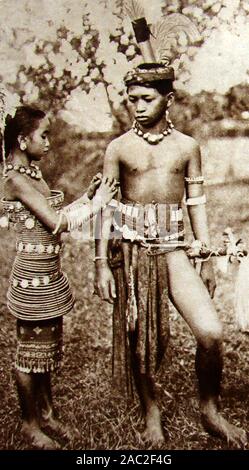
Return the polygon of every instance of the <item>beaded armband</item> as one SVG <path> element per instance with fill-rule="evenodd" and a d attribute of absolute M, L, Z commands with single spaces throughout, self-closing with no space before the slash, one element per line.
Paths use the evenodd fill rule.
<path fill-rule="evenodd" d="M 53 235 L 56 235 L 60 228 L 62 221 L 63 216 L 63 212 L 61 211 L 60 210 L 59 215 L 58 221 L 55 228 L 52 232 Z"/>
<path fill-rule="evenodd" d="M 185 179 L 186 183 L 191 184 L 203 184 L 204 182 L 204 177 L 202 176 L 197 176 L 195 177 L 185 177 Z"/>
<path fill-rule="evenodd" d="M 204 204 L 207 202 L 206 199 L 206 195 L 204 194 L 205 195 L 190 198 L 186 199 L 186 205 L 191 206 L 197 205 Z"/>
<path fill-rule="evenodd" d="M 66 218 L 68 227 L 67 229 L 70 233 L 76 230 L 80 230 L 84 224 L 94 217 L 100 210 L 105 208 L 105 205 L 101 205 L 101 201 L 96 201 L 98 200 L 93 199 L 90 204 L 80 203 L 76 202 L 76 203 L 69 206 L 65 207 L 62 211 Z"/>

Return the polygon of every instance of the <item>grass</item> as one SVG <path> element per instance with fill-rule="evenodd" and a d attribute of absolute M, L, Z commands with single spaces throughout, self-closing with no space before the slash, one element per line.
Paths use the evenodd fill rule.
<path fill-rule="evenodd" d="M 63 267 L 69 278 L 76 297 L 75 309 L 65 318 L 64 334 L 65 356 L 64 367 L 53 376 L 53 388 L 55 405 L 62 419 L 80 431 L 81 438 L 65 445 L 64 449 L 80 450 L 85 449 L 151 449 L 150 443 L 142 440 L 143 421 L 137 399 L 128 405 L 123 398 L 112 389 L 111 376 L 111 307 L 92 295 L 93 287 L 93 243 L 79 243 L 66 236 L 63 258 Z M 167 436 L 166 449 L 198 450 L 231 448 L 227 443 L 210 436 L 202 430 L 198 406 L 196 377 L 194 371 L 195 341 L 188 327 L 172 307 L 170 316 L 171 330 L 170 344 L 157 380 L 157 387 L 164 428 Z M 248 358 L 249 336 L 237 331 L 234 323 L 233 298 L 235 271 L 234 266 L 228 274 L 217 273 L 217 289 L 214 301 L 219 315 L 224 324 L 224 365 L 222 400 L 222 414 L 236 424 L 247 429 L 249 404 L 249 369 Z M 2 404 L 0 408 L 0 450 L 19 450 L 28 449 L 29 445 L 20 435 L 19 407 L 13 377 L 12 365 L 15 348 L 15 321 L 6 309 L 6 294 L 12 259 L 14 255 L 14 235 L 2 229 L 0 252 L 2 284 L 0 295 L 0 393 Z M 228 185 L 207 186 L 208 208 L 211 234 L 214 245 L 218 245 L 224 228 L 229 225 L 246 240 L 249 228 L 248 205 L 249 186 L 244 183 L 233 183 Z"/>

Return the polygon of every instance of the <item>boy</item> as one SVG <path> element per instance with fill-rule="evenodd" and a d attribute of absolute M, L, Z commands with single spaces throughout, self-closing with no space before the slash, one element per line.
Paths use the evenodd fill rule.
<path fill-rule="evenodd" d="M 211 261 L 203 263 L 201 273 L 204 284 L 183 250 L 184 238 L 181 204 L 186 183 L 186 201 L 194 237 L 209 247 L 209 239 L 201 172 L 201 160 L 199 148 L 194 139 L 175 130 L 168 116 L 168 110 L 173 100 L 173 86 L 174 72 L 171 67 L 155 63 L 141 65 L 127 74 L 125 80 L 129 100 L 133 107 L 135 121 L 131 130 L 111 142 L 107 149 L 104 164 L 104 175 L 120 180 L 122 200 L 114 214 L 113 224 L 117 241 L 113 243 L 111 256 L 107 262 L 108 248 L 113 213 L 104 213 L 101 238 L 96 242 L 96 268 L 95 291 L 102 299 L 114 304 L 114 340 L 113 361 L 115 377 L 124 369 L 125 381 L 129 388 L 129 364 L 132 371 L 140 401 L 144 409 L 146 422 L 145 437 L 156 443 L 164 440 L 159 411 L 156 401 L 153 376 L 163 355 L 168 338 L 167 300 L 168 296 L 189 326 L 197 340 L 196 371 L 199 387 L 201 415 L 205 429 L 222 437 L 238 447 L 246 442 L 245 432 L 227 422 L 218 412 L 218 403 L 222 370 L 222 327 L 208 292 L 213 296 L 215 287 L 215 280 Z M 113 274 L 110 268 L 113 264 Z"/>

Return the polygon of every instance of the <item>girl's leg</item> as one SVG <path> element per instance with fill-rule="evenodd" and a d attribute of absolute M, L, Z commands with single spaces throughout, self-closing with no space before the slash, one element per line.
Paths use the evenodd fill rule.
<path fill-rule="evenodd" d="M 59 448 L 59 444 L 46 435 L 40 428 L 39 417 L 37 410 L 36 391 L 36 374 L 32 373 L 26 373 L 16 370 L 16 380 L 17 388 L 21 410 L 22 418 L 22 431 L 26 438 L 27 437 L 36 448 L 50 450 L 54 450 Z"/>
<path fill-rule="evenodd" d="M 38 402 L 39 412 L 39 416 L 42 418 L 46 418 L 47 416 L 54 415 L 54 411 L 52 399 L 51 382 L 50 372 L 45 372 L 47 373 L 40 373 L 36 374 L 36 382 L 35 380 L 37 398 Z"/>
<path fill-rule="evenodd" d="M 71 440 L 76 437 L 79 437 L 76 430 L 73 431 L 69 426 L 61 422 L 57 417 L 54 409 L 52 397 L 51 382 L 51 377 L 49 372 L 41 374 L 36 374 L 36 385 L 38 401 L 40 423 L 41 427 L 47 428 L 52 431 L 58 435 L 58 437 L 65 438 Z"/>

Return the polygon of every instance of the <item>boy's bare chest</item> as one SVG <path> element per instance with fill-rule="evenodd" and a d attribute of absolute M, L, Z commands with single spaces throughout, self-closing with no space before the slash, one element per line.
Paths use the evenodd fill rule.
<path fill-rule="evenodd" d="M 133 151 L 126 154 L 122 161 L 122 165 L 126 171 L 132 175 L 139 175 L 150 172 L 160 172 L 164 174 L 175 174 L 182 173 L 184 170 L 186 162 L 183 155 L 174 147 L 169 146 L 168 148 L 165 146 L 161 147 L 157 146 L 152 146 L 150 147 L 143 147 L 139 149 L 133 149 Z"/>

